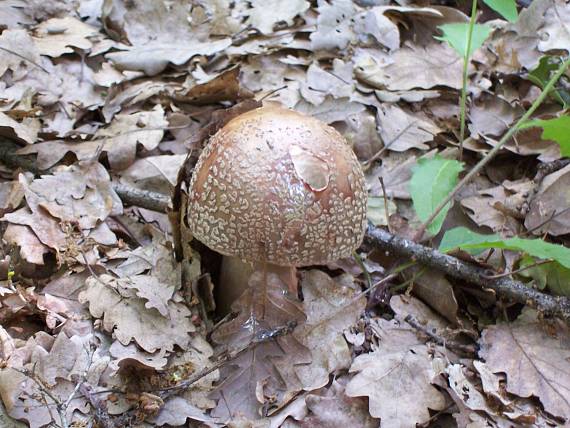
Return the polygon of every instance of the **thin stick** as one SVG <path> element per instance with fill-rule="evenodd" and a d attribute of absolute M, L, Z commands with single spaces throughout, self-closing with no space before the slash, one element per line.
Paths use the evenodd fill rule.
<path fill-rule="evenodd" d="M 401 257 L 410 258 L 424 265 L 437 269 L 450 276 L 494 291 L 500 297 L 536 308 L 548 315 L 557 316 L 570 323 L 570 298 L 552 296 L 531 288 L 520 282 L 507 278 L 489 279 L 485 277 L 488 273 L 485 269 L 462 261 L 454 257 L 397 236 L 391 234 L 383 229 L 370 226 L 365 236 L 365 240 L 368 244 Z"/>
<path fill-rule="evenodd" d="M 448 341 L 442 337 L 431 331 L 430 331 L 424 326 L 412 315 L 408 314 L 404 319 L 404 321 L 417 330 L 424 334 L 436 343 L 444 347 L 463 354 L 473 357 L 477 352 L 475 346 L 458 343 L 454 341 Z"/>
<path fill-rule="evenodd" d="M 484 276 L 484 278 L 489 279 L 497 279 L 499 278 L 511 276 L 517 273 L 545 264 L 551 263 L 555 260 L 549 259 L 545 260 L 542 260 L 535 262 L 531 264 L 515 270 L 514 271 L 506 272 L 500 274 L 492 275 L 488 275 Z"/>

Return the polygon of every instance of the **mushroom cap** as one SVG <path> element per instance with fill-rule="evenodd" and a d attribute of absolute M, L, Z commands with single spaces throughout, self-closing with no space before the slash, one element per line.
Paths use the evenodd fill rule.
<path fill-rule="evenodd" d="M 187 220 L 194 236 L 212 249 L 225 255 L 236 256 L 249 261 L 267 262 L 285 266 L 301 266 L 324 263 L 348 256 L 360 245 L 365 231 L 367 196 L 363 172 L 351 148 L 337 131 L 319 120 L 285 108 L 266 106 L 244 113 L 229 122 L 212 137 L 198 160 L 190 184 Z"/>

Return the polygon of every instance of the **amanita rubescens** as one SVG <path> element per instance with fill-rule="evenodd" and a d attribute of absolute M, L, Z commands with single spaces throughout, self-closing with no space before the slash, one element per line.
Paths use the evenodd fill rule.
<path fill-rule="evenodd" d="M 335 129 L 316 119 L 281 107 L 267 106 L 247 112 L 233 119 L 213 136 L 199 158 L 190 184 L 188 223 L 195 237 L 212 249 L 225 255 L 238 257 L 268 271 L 275 269 L 282 275 L 286 266 L 291 279 L 295 277 L 295 267 L 327 263 L 350 255 L 361 243 L 365 229 L 367 197 L 363 173 L 354 153 L 345 140 Z"/>

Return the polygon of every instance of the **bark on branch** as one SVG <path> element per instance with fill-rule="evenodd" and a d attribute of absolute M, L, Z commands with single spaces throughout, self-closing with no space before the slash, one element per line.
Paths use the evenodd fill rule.
<path fill-rule="evenodd" d="M 558 297 L 549 295 L 533 289 L 520 282 L 507 277 L 492 279 L 488 277 L 488 272 L 481 268 L 462 261 L 454 257 L 394 235 L 382 229 L 370 226 L 365 236 L 365 242 L 378 248 L 387 251 L 404 258 L 415 260 L 422 264 L 439 270 L 452 277 L 495 291 L 499 297 L 515 302 L 529 305 L 549 315 L 557 316 L 570 323 L 570 299 L 566 297 Z M 156 211 L 166 212 L 170 200 L 169 196 L 154 192 L 147 192 L 114 183 L 114 188 L 125 204 L 134 205 Z M 14 154 L 17 145 L 0 137 L 0 161 L 10 167 L 17 167 L 37 173 L 33 160 Z"/>
<path fill-rule="evenodd" d="M 406 239 L 394 235 L 380 228 L 369 226 L 365 238 L 365 242 L 379 249 L 390 252 L 398 256 L 416 261 L 426 266 L 437 269 L 450 276 L 494 291 L 500 297 L 518 303 L 526 304 L 539 310 L 546 314 L 560 317 L 566 321 L 570 321 L 570 299 L 566 297 L 560 297 L 552 296 L 531 288 L 520 282 L 506 277 L 492 279 L 488 278 L 488 272 L 482 268 L 462 261 L 454 257 Z"/>

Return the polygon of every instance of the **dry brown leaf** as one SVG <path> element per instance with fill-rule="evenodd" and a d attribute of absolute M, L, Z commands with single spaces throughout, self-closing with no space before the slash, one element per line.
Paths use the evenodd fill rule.
<path fill-rule="evenodd" d="M 301 94 L 304 99 L 316 106 L 322 103 L 325 99 L 327 95 L 331 95 L 335 98 L 343 98 L 350 97 L 354 91 L 354 84 L 352 74 L 353 64 L 350 62 L 345 62 L 337 58 L 334 58 L 332 70 L 326 70 L 322 68 L 316 63 L 312 63 L 307 70 L 306 81 L 301 87 Z"/>
<path fill-rule="evenodd" d="M 460 89 L 462 80 L 462 62 L 453 49 L 446 44 L 433 42 L 424 47 L 420 47 L 409 43 L 389 56 L 375 58 L 368 55 L 364 55 L 356 60 L 355 73 L 357 79 L 375 88 L 382 89 L 387 89 L 391 91 L 406 90 L 417 88 L 429 89 L 438 86 L 445 86 L 455 89 Z"/>
<path fill-rule="evenodd" d="M 282 62 L 280 57 L 276 55 L 263 55 L 255 56 L 251 55 L 241 67 L 242 72 L 241 81 L 246 88 L 255 93 L 276 91 L 270 99 L 291 108 L 295 106 L 301 98 L 299 91 L 302 82 L 305 78 L 305 73 Z"/>
<path fill-rule="evenodd" d="M 96 162 L 86 162 L 57 168 L 53 175 L 44 175 L 40 178 L 33 181 L 29 184 L 22 182 L 25 190 L 27 203 L 36 212 L 38 207 L 44 209 L 52 216 L 64 222 L 77 223 L 80 229 L 91 229 L 111 215 L 118 215 L 122 213 L 122 202 L 112 187 L 107 170 L 100 164 Z"/>
<path fill-rule="evenodd" d="M 547 412 L 555 416 L 568 420 L 570 413 L 570 374 L 568 370 L 568 362 L 570 358 L 570 333 L 567 326 L 562 321 L 554 319 L 548 323 L 537 318 L 537 312 L 526 308 L 520 317 L 513 323 L 491 326 L 484 330 L 479 342 L 481 347 L 480 352 L 481 357 L 485 359 L 487 365 L 494 373 L 501 372 L 506 373 L 507 381 L 506 390 L 521 397 L 537 396 Z"/>
<path fill-rule="evenodd" d="M 90 363 L 90 343 L 93 339 L 91 335 L 67 337 L 64 333 L 60 333 L 53 343 L 46 341 L 29 340 L 29 353 L 17 361 L 13 359 L 10 368 L 4 368 L 0 373 L 0 393 L 10 416 L 16 419 L 25 420 L 29 423 L 30 427 L 41 427 L 47 425 L 54 418 L 57 423 L 61 422 L 56 410 L 54 401 L 45 394 L 31 378 L 15 370 L 25 369 L 33 373 L 48 388 L 50 392 L 64 403 L 75 388 L 77 375 L 81 378 L 87 370 L 87 378 L 90 383 L 97 385 L 101 371 L 108 363 L 108 358 L 95 355 Z M 84 397 L 77 396 L 69 405 L 66 414 L 68 421 L 72 421 L 74 411 L 78 410 L 85 414 L 89 411 L 89 407 Z"/>
<path fill-rule="evenodd" d="M 334 125 L 335 127 L 347 140 L 360 160 L 368 160 L 384 146 L 377 130 L 376 121 L 374 114 L 366 110 L 362 112 L 348 116 L 345 121 Z"/>
<path fill-rule="evenodd" d="M 14 224 L 9 224 L 2 238 L 8 243 L 20 247 L 20 256 L 29 263 L 43 266 L 44 262 L 43 256 L 49 254 L 49 248 L 41 242 L 31 228 L 22 225 Z"/>
<path fill-rule="evenodd" d="M 478 191 L 479 195 L 465 198 L 461 200 L 461 205 L 466 208 L 467 215 L 479 226 L 486 226 L 490 228 L 495 232 L 500 232 L 506 236 L 514 236 L 521 232 L 521 226 L 520 221 L 528 207 L 528 198 L 532 193 L 535 183 L 527 179 L 523 179 L 515 182 L 505 180 L 502 185 L 488 189 Z"/>
<path fill-rule="evenodd" d="M 353 362 L 349 372 L 356 374 L 346 387 L 346 394 L 351 397 L 365 396 L 369 397 L 369 409 L 372 416 L 381 419 L 382 427 L 392 427 L 413 426 L 417 423 L 427 422 L 431 417 L 428 409 L 441 410 L 445 407 L 444 397 L 431 383 L 435 374 L 428 348 L 418 340 L 414 331 L 400 326 L 398 322 L 379 319 L 374 329 L 380 341 L 377 349 L 370 353 L 359 355 Z"/>
<path fill-rule="evenodd" d="M 330 3 L 324 0 L 319 0 L 317 10 L 319 14 L 317 20 L 317 30 L 310 35 L 311 45 L 311 49 L 316 51 L 323 50 L 332 50 L 337 48 L 342 49 L 346 48 L 353 38 L 354 34 L 351 25 L 351 19 L 356 11 L 356 6 L 351 0 L 334 0 Z"/>
<path fill-rule="evenodd" d="M 73 53 L 75 48 L 86 50 L 91 48 L 92 44 L 89 38 L 97 34 L 96 28 L 86 24 L 79 20 L 70 16 L 62 18 L 53 18 L 43 22 L 36 27 L 34 39 L 35 44 L 40 54 L 49 56 L 55 58 L 67 53 Z"/>
<path fill-rule="evenodd" d="M 493 398 L 495 402 L 500 403 L 506 406 L 510 404 L 511 400 L 506 397 L 506 393 L 502 387 L 502 383 L 504 380 L 504 375 L 500 376 L 492 372 L 488 365 L 480 361 L 476 360 L 472 362 L 480 377 L 483 391 L 489 396 Z"/>
<path fill-rule="evenodd" d="M 377 120 L 379 133 L 385 144 L 391 143 L 388 150 L 401 151 L 405 151 L 412 148 L 423 150 L 429 149 L 425 143 L 433 141 L 434 137 L 443 131 L 422 112 L 413 113 L 402 108 L 396 105 L 384 104 L 377 110 Z"/>
<path fill-rule="evenodd" d="M 284 2 L 280 0 L 251 0 L 251 5 L 252 9 L 247 11 L 248 18 L 246 23 L 252 27 L 259 30 L 263 34 L 271 34 L 276 23 L 284 22 L 288 25 L 292 25 L 294 17 L 308 10 L 310 5 L 308 1 L 304 0 L 292 0 Z"/>
<path fill-rule="evenodd" d="M 250 278 L 249 286 L 239 299 L 232 305 L 233 312 L 238 313 L 237 317 L 216 329 L 211 336 L 216 342 L 232 349 L 240 349 L 247 345 L 247 350 L 221 370 L 221 380 L 213 397 L 218 400 L 218 404 L 211 414 L 225 421 L 235 415 L 241 414 L 250 419 L 258 419 L 263 405 L 280 407 L 287 396 L 302 389 L 302 385 L 295 372 L 296 365 L 310 363 L 310 352 L 290 335 L 280 337 L 273 341 L 251 343 L 274 328 L 282 328 L 293 322 L 302 322 L 305 317 L 300 307 L 300 303 L 288 297 L 287 287 L 276 273 L 271 272 L 266 275 L 259 271 L 255 271 Z"/>
<path fill-rule="evenodd" d="M 374 428 L 379 426 L 379 422 L 369 415 L 365 400 L 358 398 L 351 398 L 345 395 L 345 388 L 346 378 L 341 378 L 340 380 L 334 379 L 330 388 L 324 388 L 306 396 L 305 399 L 306 405 L 310 413 L 297 424 L 295 426 L 306 428 L 345 428 L 349 427 L 370 428 Z"/>
<path fill-rule="evenodd" d="M 33 126 L 27 126 L 25 120 L 21 123 L 0 112 L 0 136 L 6 137 L 12 140 L 18 141 L 22 141 L 28 144 L 34 144 L 37 140 L 37 129 Z"/>
<path fill-rule="evenodd" d="M 155 426 L 161 426 L 165 425 L 172 426 L 182 426 L 186 424 L 187 419 L 191 419 L 193 421 L 201 422 L 200 426 L 215 427 L 219 427 L 217 420 L 207 415 L 204 411 L 193 405 L 184 397 L 174 396 L 165 401 L 158 414 L 156 417 L 151 419 L 150 422 Z"/>
<path fill-rule="evenodd" d="M 160 370 L 165 369 L 168 361 L 166 357 L 167 353 L 167 349 L 161 349 L 152 354 L 139 349 L 133 342 L 126 345 L 121 344 L 118 340 L 112 343 L 109 349 L 109 353 L 114 359 L 111 363 L 113 367 L 117 370 L 134 367 L 137 368 Z"/>
<path fill-rule="evenodd" d="M 469 116 L 470 120 L 469 129 L 472 137 L 476 139 L 483 135 L 496 136 L 501 136 L 511 125 L 516 120 L 524 113 L 524 109 L 517 105 L 513 106 L 502 98 L 488 95 L 480 98 L 469 107 Z"/>
<path fill-rule="evenodd" d="M 33 19 L 26 13 L 28 4 L 26 0 L 7 0 L 0 3 L 0 27 L 5 28 L 16 28 L 23 25 L 33 25 Z"/>
<path fill-rule="evenodd" d="M 180 89 L 179 85 L 174 85 L 171 83 L 153 80 L 143 80 L 142 82 L 133 84 L 125 88 L 121 85 L 111 87 L 102 110 L 102 113 L 107 123 L 111 121 L 116 113 L 120 111 L 124 108 L 129 107 L 138 103 L 143 103 L 153 96 L 165 93 L 173 92 L 176 88 Z"/>
<path fill-rule="evenodd" d="M 6 181 L 0 183 L 0 216 L 7 212 L 12 211 L 19 206 L 24 196 L 24 191 L 23 187 L 19 181 L 16 180 L 12 181 Z"/>
<path fill-rule="evenodd" d="M 567 209 L 570 205 L 570 196 L 567 190 L 570 185 L 570 164 L 562 169 L 546 176 L 541 183 L 536 195 L 532 199 L 530 203 L 530 209 L 525 219 L 524 223 L 526 228 L 533 231 L 533 234 L 540 235 L 547 233 L 556 236 L 562 235 L 570 233 L 570 213 Z M 544 222 L 552 217 L 551 221 Z"/>
<path fill-rule="evenodd" d="M 304 301 L 303 305 L 307 318 L 306 322 L 295 329 L 294 336 L 306 347 L 311 350 L 312 363 L 296 367 L 296 372 L 303 385 L 303 390 L 311 390 L 325 386 L 329 380 L 329 375 L 348 368 L 351 362 L 351 352 L 342 333 L 354 325 L 364 310 L 366 303 L 364 296 L 359 296 L 352 276 L 348 274 L 334 280 L 322 271 L 312 270 L 303 273 L 301 285 L 303 290 Z"/>
<path fill-rule="evenodd" d="M 194 332 L 196 329 L 189 318 L 191 314 L 188 308 L 184 305 L 170 301 L 167 306 L 168 312 L 167 317 L 162 316 L 155 308 L 148 309 L 143 299 L 136 297 L 135 293 L 126 286 L 123 279 L 116 279 L 108 275 L 104 275 L 98 278 L 89 278 L 86 282 L 86 289 L 79 296 L 79 300 L 83 303 L 89 303 L 89 309 L 94 318 L 103 318 L 103 327 L 107 332 L 112 332 L 123 345 L 127 345 L 133 340 L 146 351 L 152 353 L 159 349 L 172 350 L 175 344 L 185 350 L 188 346 L 190 338 L 189 333 Z"/>
<path fill-rule="evenodd" d="M 419 321 L 421 325 L 425 327 L 429 330 L 441 335 L 444 329 L 448 327 L 449 323 L 446 320 L 436 313 L 422 301 L 414 297 L 410 296 L 397 295 L 390 298 L 390 306 L 395 313 L 398 319 L 404 320 L 409 315 L 413 315 L 415 319 Z"/>
<path fill-rule="evenodd" d="M 459 307 L 452 285 L 441 271 L 427 268 L 412 268 L 406 277 L 412 279 L 414 283 L 412 290 L 414 294 L 433 309 L 437 313 L 445 318 L 453 324 L 457 324 Z"/>
<path fill-rule="evenodd" d="M 22 29 L 16 29 L 12 30 L 4 30 L 0 36 L 0 71 L 1 78 L 7 70 L 11 70 L 14 76 L 15 80 L 19 80 L 20 77 L 27 73 L 30 68 L 38 65 L 42 63 L 39 53 L 34 44 L 32 39 L 26 31 Z"/>
<path fill-rule="evenodd" d="M 40 169 L 46 169 L 54 165 L 68 152 L 73 152 L 79 160 L 91 160 L 98 152 L 106 152 L 112 167 L 116 169 L 124 169 L 133 163 L 135 159 L 137 146 L 141 145 L 148 150 L 156 148 L 162 139 L 164 132 L 164 128 L 168 127 L 168 123 L 164 117 L 164 110 L 159 104 L 151 111 L 146 111 L 130 114 L 119 114 L 107 128 L 100 129 L 95 135 L 95 140 L 73 143 L 51 141 L 31 146 L 20 150 L 20 154 L 38 153 L 37 164 Z"/>
<path fill-rule="evenodd" d="M 417 164 L 417 159 L 414 155 L 408 157 L 407 153 L 389 152 L 383 157 L 382 165 L 376 167 L 367 172 L 366 179 L 370 196 L 383 196 L 384 193 L 379 178 L 381 177 L 384 182 L 386 194 L 389 198 L 406 199 L 411 199 L 409 191 L 409 185 L 412 175 L 412 167 Z"/>
<path fill-rule="evenodd" d="M 495 413 L 488 405 L 484 396 L 477 388 L 475 384 L 471 380 L 466 377 L 464 369 L 461 364 L 449 364 L 446 368 L 451 391 L 455 394 L 455 400 L 461 400 L 465 406 L 474 411 L 483 411 L 490 415 Z"/>
<path fill-rule="evenodd" d="M 107 59 L 111 60 L 120 70 L 142 71 L 149 76 L 156 75 L 165 69 L 169 64 L 182 65 L 195 56 L 200 55 L 207 56 L 212 55 L 230 46 L 232 39 L 226 38 L 218 40 L 201 40 L 197 31 L 188 24 L 187 18 L 189 10 L 187 2 L 178 2 L 168 5 L 162 3 L 147 0 L 139 3 L 137 8 L 132 8 L 120 1 L 115 2 L 114 7 L 106 10 L 103 19 L 110 27 L 123 33 L 128 39 L 131 45 L 122 47 L 122 51 L 105 54 Z"/>
<path fill-rule="evenodd" d="M 328 96 L 322 103 L 316 106 L 302 100 L 295 106 L 295 110 L 312 116 L 321 120 L 326 123 L 340 122 L 346 120 L 348 116 L 360 113 L 365 110 L 365 106 L 359 103 L 353 102 L 347 98 L 333 99 L 332 97 Z"/>
<path fill-rule="evenodd" d="M 35 234 L 41 243 L 59 252 L 64 250 L 68 245 L 67 236 L 62 230 L 57 220 L 48 214 L 42 208 L 35 211 L 30 211 L 26 206 L 14 212 L 6 214 L 2 219 L 13 224 L 24 225 L 29 226 Z M 30 245 L 35 248 L 36 244 L 28 238 L 24 238 L 20 243 L 26 242 L 26 246 Z M 38 249 L 33 250 L 29 249 L 32 253 L 36 253 Z"/>
<path fill-rule="evenodd" d="M 544 23 L 538 33 L 538 48 L 541 52 L 562 51 L 570 52 L 570 48 L 568 44 L 568 40 L 570 35 L 570 30 L 567 25 L 570 21 L 570 5 L 566 2 L 562 0 L 555 0 L 550 2 L 550 6 L 544 15 Z"/>

